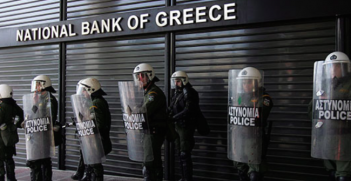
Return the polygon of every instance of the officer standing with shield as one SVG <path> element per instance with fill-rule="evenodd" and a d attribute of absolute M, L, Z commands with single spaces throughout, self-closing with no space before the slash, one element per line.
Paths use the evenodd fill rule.
<path fill-rule="evenodd" d="M 241 70 L 229 70 L 229 83 L 228 90 L 229 94 L 228 121 L 228 158 L 234 161 L 234 165 L 238 170 L 240 180 L 247 181 L 259 181 L 263 180 L 263 174 L 268 170 L 265 158 L 270 136 L 271 123 L 267 121 L 273 102 L 263 86 L 263 80 L 262 73 L 254 67 L 247 67 Z M 265 130 L 266 126 L 268 130 Z"/>
<path fill-rule="evenodd" d="M 145 181 L 159 181 L 163 179 L 163 171 L 161 155 L 161 148 L 165 139 L 167 132 L 167 127 L 166 98 L 162 90 L 154 83 L 160 80 L 156 76 L 153 68 L 148 64 L 143 63 L 136 66 L 133 72 L 134 82 L 135 80 L 136 85 L 140 85 L 144 90 L 144 106 L 147 110 L 147 119 L 149 122 L 149 133 L 144 134 L 146 138 L 147 136 L 152 143 L 145 143 L 144 150 L 145 158 L 153 157 L 153 161 L 149 161 L 149 159 L 144 160 L 143 167 L 143 173 Z"/>
<path fill-rule="evenodd" d="M 5 175 L 4 161 L 6 165 L 6 175 L 8 181 L 16 181 L 15 172 L 15 164 L 12 156 L 16 154 L 16 149 L 15 144 L 18 143 L 19 139 L 17 131 L 17 128 L 21 128 L 21 124 L 24 120 L 23 115 L 23 110 L 17 105 L 16 101 L 12 98 L 13 94 L 13 91 L 11 87 L 5 84 L 1 84 L 0 87 L 0 181 L 5 181 L 4 175 Z M 15 120 L 16 116 L 18 116 L 18 120 L 16 123 Z"/>
<path fill-rule="evenodd" d="M 351 155 L 350 151 L 351 145 L 351 125 L 349 121 L 351 121 L 349 104 L 351 100 L 351 72 L 350 61 L 347 55 L 341 52 L 333 52 L 326 57 L 325 61 L 317 61 L 314 65 L 314 77 L 313 100 L 310 104 L 308 109 L 309 115 L 313 122 L 312 127 L 312 133 L 311 156 L 317 158 L 324 159 L 324 164 L 330 176 L 330 180 L 347 181 L 351 181 Z"/>
<path fill-rule="evenodd" d="M 25 126 L 26 147 L 27 155 L 27 165 L 31 170 L 31 180 L 52 180 L 52 166 L 51 157 L 55 155 L 54 145 L 55 147 L 54 136 L 54 131 L 59 133 L 60 129 L 60 125 L 57 121 L 57 112 L 58 104 L 56 98 L 51 94 L 56 92 L 52 86 L 50 78 L 45 75 L 39 75 L 32 80 L 31 90 L 32 94 L 23 95 L 23 103 L 25 119 L 24 128 Z"/>
<path fill-rule="evenodd" d="M 187 75 L 184 71 L 177 71 L 171 75 L 171 89 L 175 89 L 175 91 L 168 109 L 169 113 L 173 120 L 176 124 L 176 130 L 179 135 L 179 139 L 176 140 L 176 147 L 179 152 L 181 173 L 182 173 L 182 181 L 192 181 L 193 170 L 193 166 L 191 156 L 192 149 L 194 148 L 195 143 L 194 134 L 199 113 L 199 97 L 197 92 L 192 86 L 189 82 L 189 79 Z"/>
<path fill-rule="evenodd" d="M 77 172 L 70 177 L 74 180 L 102 181 L 104 172 L 102 163 L 105 159 L 106 155 L 112 151 L 112 144 L 110 139 L 111 115 L 107 101 L 101 96 L 107 95 L 101 88 L 101 86 L 98 80 L 94 78 L 87 78 L 78 82 L 77 89 L 77 94 L 71 96 L 74 111 L 76 119 L 76 125 L 81 144 L 80 157 Z"/>

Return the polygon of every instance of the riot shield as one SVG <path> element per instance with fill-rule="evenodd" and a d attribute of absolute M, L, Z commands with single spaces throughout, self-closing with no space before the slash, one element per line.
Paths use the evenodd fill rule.
<path fill-rule="evenodd" d="M 71 96 L 72 107 L 75 115 L 76 127 L 80 142 L 81 148 L 82 153 L 85 164 L 96 164 L 101 163 L 105 161 L 105 155 L 101 139 L 97 125 L 94 112 L 93 105 L 90 95 L 83 95 L 75 94 Z"/>
<path fill-rule="evenodd" d="M 262 142 L 263 136 L 261 123 L 262 117 L 262 93 L 259 88 L 263 83 L 262 78 L 258 79 L 251 79 L 238 76 L 242 69 L 234 69 L 229 71 L 228 82 L 228 119 L 227 138 L 228 142 L 227 157 L 231 160 L 244 163 L 257 164 L 261 163 L 262 147 Z M 261 72 L 261 77 L 263 77 L 263 72 Z"/>
<path fill-rule="evenodd" d="M 145 162 L 153 161 L 153 155 L 152 144 L 150 134 L 148 134 L 148 130 L 147 109 L 143 106 L 144 102 L 144 91 L 142 86 L 136 86 L 133 81 L 126 81 L 122 82 L 118 82 L 121 104 L 123 116 L 123 120 L 127 136 L 127 140 L 128 154 L 130 159 L 134 161 Z"/>
<path fill-rule="evenodd" d="M 36 160 L 40 159 L 49 158 L 55 155 L 54 141 L 53 132 L 53 125 L 52 120 L 51 109 L 50 94 L 46 92 L 45 96 L 40 93 L 32 93 L 23 96 L 23 108 L 25 120 L 25 131 L 26 145 L 27 161 Z"/>
<path fill-rule="evenodd" d="M 348 63 L 327 63 L 324 61 L 317 61 L 314 65 L 314 78 L 312 115 L 313 115 L 311 150 L 311 156 L 315 158 L 326 159 L 330 160 L 351 161 L 351 155 L 349 149 L 351 146 L 351 122 L 349 122 L 351 119 L 351 89 L 351 80 L 349 76 L 350 67 Z"/>

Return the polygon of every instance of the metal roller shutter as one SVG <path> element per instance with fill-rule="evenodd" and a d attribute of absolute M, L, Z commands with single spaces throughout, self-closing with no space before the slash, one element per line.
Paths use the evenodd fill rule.
<path fill-rule="evenodd" d="M 30 25 L 42 23 L 46 23 L 55 22 L 59 21 L 60 9 L 60 0 L 40 1 L 35 0 L 17 1 L 8 0 L 4 0 L 0 2 L 0 10 L 1 8 L 0 17 L 0 28 L 6 27 L 19 26 Z"/>
<path fill-rule="evenodd" d="M 247 66 L 252 66 L 264 70 L 265 86 L 274 103 L 269 120 L 273 122 L 272 138 L 268 153 L 268 162 L 270 166 L 270 171 L 266 176 L 266 180 L 327 180 L 326 173 L 321 161 L 310 157 L 311 122 L 307 117 L 307 106 L 312 96 L 313 63 L 317 60 L 323 59 L 334 50 L 335 32 L 335 26 L 333 21 L 324 21 L 322 22 L 302 22 L 282 25 L 250 26 L 243 28 L 220 30 L 202 30 L 198 32 L 186 32 L 176 35 L 176 70 L 182 70 L 187 72 L 194 87 L 199 93 L 201 107 L 212 129 L 212 133 L 206 137 L 196 135 L 196 145 L 193 151 L 194 171 L 194 177 L 200 180 L 231 180 L 238 178 L 231 161 L 227 159 L 227 128 L 226 124 L 228 87 L 228 69 L 243 68 Z M 180 176 L 179 162 L 176 162 L 176 174 Z"/>
<path fill-rule="evenodd" d="M 67 16 L 68 20 L 85 17 L 94 16 L 111 13 L 130 11 L 144 9 L 159 7 L 163 6 L 165 5 L 165 1 L 153 0 L 141 0 L 137 1 L 123 0 L 116 1 L 110 0 L 101 0 L 97 1 L 85 0 L 68 0 L 67 9 Z"/>
<path fill-rule="evenodd" d="M 77 82 L 83 78 L 92 77 L 97 78 L 101 84 L 103 89 L 108 95 L 104 96 L 109 104 L 112 117 L 112 125 L 110 135 L 113 146 L 112 152 L 107 156 L 107 160 L 104 164 L 105 174 L 120 175 L 135 177 L 141 177 L 141 164 L 130 160 L 127 153 L 126 137 L 123 123 L 118 87 L 118 81 L 133 80 L 132 75 L 135 66 L 141 63 L 148 63 L 153 66 L 157 77 L 159 77 L 161 81 L 157 83 L 163 90 L 164 86 L 165 49 L 165 37 L 155 36 L 153 37 L 146 37 L 131 39 L 98 41 L 67 44 L 66 90 L 66 122 L 70 122 L 73 115 L 72 108 L 70 101 L 70 95 L 75 94 Z M 67 169 L 76 170 L 78 162 L 80 145 L 75 135 L 75 128 L 69 128 L 66 133 L 66 159 L 65 163 Z"/>
<path fill-rule="evenodd" d="M 58 92 L 59 72 L 59 45 L 46 45 L 44 46 L 36 46 L 20 48 L 14 48 L 0 49 L 0 84 L 7 84 L 13 88 L 14 98 L 19 106 L 23 109 L 22 100 L 22 96 L 31 92 L 31 82 L 34 77 L 41 74 L 47 75 L 51 78 L 54 89 Z M 17 156 L 14 157 L 17 166 L 25 166 L 26 162 L 26 158 L 25 135 L 23 129 L 18 129 L 18 132 L 20 139 L 19 143 L 16 145 L 17 151 Z M 57 158 L 58 152 L 56 146 L 56 156 L 52 160 L 53 164 L 53 168 L 57 168 Z M 58 100 L 59 100 L 58 94 L 54 94 Z"/>

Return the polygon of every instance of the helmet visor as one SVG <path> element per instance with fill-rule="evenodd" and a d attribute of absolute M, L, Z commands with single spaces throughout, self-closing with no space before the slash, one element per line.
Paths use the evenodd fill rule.
<path fill-rule="evenodd" d="M 325 74 L 325 78 L 338 78 L 345 77 L 350 71 L 350 65 L 347 61 L 347 63 L 343 62 L 337 62 L 333 63 L 325 63 L 324 66 Z"/>
<path fill-rule="evenodd" d="M 76 87 L 76 94 L 81 95 L 89 95 L 89 93 L 86 88 L 86 87 L 83 86 L 78 84 Z"/>
<path fill-rule="evenodd" d="M 184 83 L 184 78 L 176 77 L 172 77 L 170 83 L 171 81 L 171 89 L 176 89 L 178 87 L 183 87 Z"/>
<path fill-rule="evenodd" d="M 140 85 L 148 82 L 148 80 L 147 73 L 145 72 L 139 72 L 137 73 L 133 73 L 133 76 L 134 82 L 136 86 L 140 86 Z"/>
<path fill-rule="evenodd" d="M 237 92 L 240 93 L 252 93 L 258 91 L 258 80 L 256 79 L 237 79 Z"/>
<path fill-rule="evenodd" d="M 36 91 L 40 92 L 42 89 L 45 89 L 45 81 L 37 80 L 33 80 L 31 84 L 31 92 L 35 92 Z"/>

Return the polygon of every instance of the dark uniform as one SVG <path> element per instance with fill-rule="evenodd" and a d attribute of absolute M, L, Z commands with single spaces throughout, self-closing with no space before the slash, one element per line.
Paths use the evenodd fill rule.
<path fill-rule="evenodd" d="M 4 180 L 5 171 L 4 166 L 4 161 L 6 165 L 6 170 L 7 180 L 12 181 L 16 180 L 15 177 L 15 164 L 13 159 L 13 155 L 16 155 L 16 151 L 15 144 L 18 143 L 19 139 L 17 132 L 17 128 L 21 128 L 21 124 L 24 120 L 23 115 L 23 111 L 16 103 L 12 98 L 5 98 L 1 99 L 0 106 L 0 125 L 6 124 L 7 128 L 4 130 L 0 130 L 0 180 Z M 14 122 L 17 115 L 20 118 L 16 124 Z"/>
<path fill-rule="evenodd" d="M 97 126 L 100 134 L 103 147 L 105 155 L 106 155 L 111 152 L 112 148 L 112 144 L 110 138 L 110 134 L 109 136 L 111 125 L 111 116 L 108 103 L 107 102 L 102 96 L 91 96 L 93 105 L 90 109 L 94 109 L 96 121 Z M 89 178 L 92 180 L 96 180 L 98 181 L 103 180 L 103 176 L 104 172 L 102 164 L 101 163 L 99 164 L 87 165 L 86 170 L 86 178 L 83 178 L 83 180 Z M 85 167 L 82 153 L 80 150 L 80 157 L 79 162 L 78 169 L 77 173 L 83 173 L 84 171 L 84 167 Z M 91 172 L 93 176 L 91 178 L 90 177 Z"/>
<path fill-rule="evenodd" d="M 170 106 L 168 109 L 170 111 L 170 115 L 176 123 L 176 130 L 179 135 L 179 139 L 176 140 L 176 147 L 178 151 L 180 158 L 181 168 L 182 174 L 182 178 L 191 181 L 192 179 L 192 172 L 193 170 L 191 156 L 192 149 L 194 148 L 195 142 L 194 138 L 194 134 L 199 113 L 199 97 L 197 91 L 192 87 L 190 83 L 188 83 L 182 88 L 177 88 L 173 97 L 171 101 Z"/>
<path fill-rule="evenodd" d="M 167 127 L 166 98 L 162 90 L 151 81 L 148 86 L 145 90 L 144 99 L 144 104 L 145 108 L 146 106 L 149 125 L 149 133 L 145 133 L 144 150 L 144 155 L 146 161 L 151 159 L 147 159 L 153 156 L 154 160 L 150 162 L 144 162 L 143 174 L 146 179 L 152 181 L 156 180 L 158 181 L 163 179 L 163 172 L 161 156 L 161 148 L 166 136 L 167 131 Z"/>
<path fill-rule="evenodd" d="M 350 98 L 351 96 L 351 74 L 350 74 L 346 76 L 341 78 L 336 78 L 336 76 L 333 80 L 327 81 L 332 83 L 331 87 L 332 91 L 329 91 L 333 93 L 328 93 L 328 90 L 324 90 L 327 91 L 323 94 L 329 95 L 333 99 L 345 99 L 346 97 Z M 351 177 L 351 161 L 326 160 L 324 160 L 324 165 L 329 173 L 330 177 L 333 181 L 336 177 Z M 350 133 L 351 127 L 351 126 L 347 121 L 343 122 L 342 121 L 338 121 L 338 122 L 339 123 L 334 126 L 339 126 L 344 132 L 345 130 L 345 138 L 348 133 Z M 336 140 L 335 138 L 333 139 L 333 138 L 337 134 L 333 132 L 333 130 L 329 130 L 331 131 L 326 134 L 328 136 L 331 141 L 328 142 L 333 144 L 332 140 Z M 308 116 L 309 116 L 311 120 L 313 120 L 312 113 L 313 113 L 312 109 L 312 100 L 309 104 L 308 109 Z M 344 139 L 344 144 L 342 143 L 337 143 L 334 141 L 335 144 L 347 145 L 351 144 L 346 142 L 351 141 L 351 139 Z M 338 130 L 340 129 L 335 128 L 334 130 Z M 334 148 L 337 146 L 333 146 Z M 339 134 L 341 133 L 336 133 Z M 327 145 L 330 146 L 332 145 Z"/>
<path fill-rule="evenodd" d="M 250 176 L 250 180 L 256 180 L 254 179 L 260 180 L 263 178 L 263 174 L 268 171 L 268 165 L 266 161 L 266 156 L 267 150 L 270 140 L 270 138 L 271 122 L 267 122 L 268 117 L 273 106 L 273 103 L 271 98 L 268 93 L 267 93 L 263 87 L 261 87 L 259 91 L 263 92 L 262 98 L 261 98 L 257 100 L 250 100 L 246 101 L 244 99 L 246 98 L 243 98 L 242 102 L 258 102 L 258 105 L 262 105 L 263 109 L 263 111 L 261 115 L 263 116 L 262 120 L 263 122 L 262 127 L 264 128 L 262 131 L 262 136 L 263 140 L 262 145 L 262 160 L 260 164 L 249 164 L 245 163 L 237 162 L 234 161 L 234 166 L 238 169 L 239 177 L 243 180 L 249 180 L 248 175 Z M 245 105 L 248 106 L 250 105 Z M 256 178 L 251 178 L 254 177 Z M 251 99 L 251 95 L 250 98 Z"/>
<path fill-rule="evenodd" d="M 52 180 L 52 164 L 50 156 L 49 158 L 46 158 L 37 160 L 27 161 L 27 166 L 30 167 L 31 171 L 31 180 L 34 181 L 34 180 L 37 181 L 42 180 L 47 181 Z M 51 91 L 50 94 L 51 110 L 53 126 L 54 127 L 58 125 L 59 127 L 61 123 L 57 122 L 58 104 L 57 100 L 54 95 L 51 94 Z M 37 104 L 39 105 L 39 109 L 46 109 L 40 107 L 47 104 Z M 59 130 L 58 133 L 60 133 Z"/>

